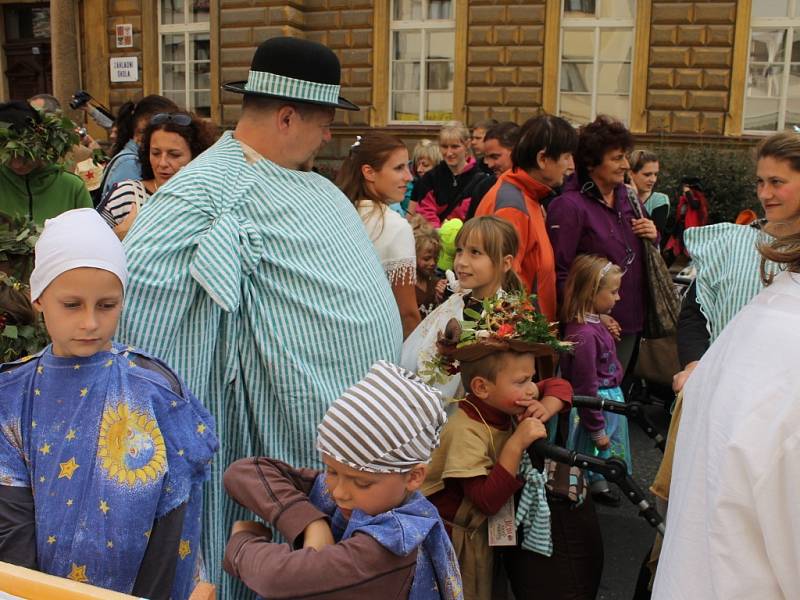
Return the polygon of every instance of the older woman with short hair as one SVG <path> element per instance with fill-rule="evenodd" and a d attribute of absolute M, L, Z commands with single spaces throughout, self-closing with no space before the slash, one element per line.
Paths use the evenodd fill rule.
<path fill-rule="evenodd" d="M 644 268 L 644 243 L 657 243 L 658 235 L 654 222 L 648 218 L 636 218 L 625 182 L 625 176 L 630 168 L 627 156 L 633 145 L 633 136 L 621 122 L 602 115 L 579 129 L 578 151 L 574 155 L 576 172 L 565 184 L 561 195 L 553 200 L 548 207 L 547 222 L 548 231 L 555 254 L 558 293 L 560 297 L 570 267 L 576 256 L 582 254 L 596 254 L 604 257 L 626 270 L 620 291 L 621 298 L 609 317 L 601 317 L 617 342 L 617 353 L 624 370 L 628 368 L 644 325 L 646 294 L 646 276 Z M 631 200 L 640 202 L 634 195 Z M 647 213 L 642 206 L 642 215 Z"/>

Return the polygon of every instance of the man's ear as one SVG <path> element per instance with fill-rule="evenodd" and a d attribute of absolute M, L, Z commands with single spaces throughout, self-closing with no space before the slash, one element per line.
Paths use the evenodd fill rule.
<path fill-rule="evenodd" d="M 427 464 L 418 464 L 407 473 L 408 477 L 406 484 L 407 491 L 412 492 L 417 491 L 424 483 L 427 473 Z"/>
<path fill-rule="evenodd" d="M 475 376 L 471 381 L 469 387 L 471 392 L 477 397 L 483 401 L 488 396 L 491 383 L 489 380 L 481 376 Z"/>
<path fill-rule="evenodd" d="M 376 173 L 372 166 L 365 164 L 361 166 L 361 172 L 363 179 L 371 183 L 374 183 Z"/>
<path fill-rule="evenodd" d="M 543 170 L 545 167 L 547 158 L 545 154 L 545 150 L 540 150 L 536 155 L 536 162 L 539 170 Z"/>
<path fill-rule="evenodd" d="M 293 120 L 297 117 L 297 113 L 294 107 L 286 105 L 279 108 L 276 113 L 276 118 L 278 130 L 282 132 L 286 132 L 292 124 Z"/>

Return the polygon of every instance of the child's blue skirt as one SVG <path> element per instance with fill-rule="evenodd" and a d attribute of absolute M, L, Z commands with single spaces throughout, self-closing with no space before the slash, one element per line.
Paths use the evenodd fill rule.
<path fill-rule="evenodd" d="M 606 424 L 605 430 L 611 442 L 609 448 L 601 451 L 597 449 L 587 430 L 581 426 L 578 410 L 573 407 L 570 417 L 570 428 L 567 446 L 570 450 L 602 458 L 608 458 L 614 456 L 625 461 L 628 467 L 628 474 L 632 472 L 631 453 L 627 417 L 606 411 L 603 413 Z M 624 402 L 624 396 L 619 386 L 610 388 L 600 388 L 597 393 L 598 397 L 618 402 Z M 586 475 L 590 484 L 598 483 L 593 487 L 598 488 L 604 487 L 599 483 L 605 480 L 601 475 L 587 470 Z"/>

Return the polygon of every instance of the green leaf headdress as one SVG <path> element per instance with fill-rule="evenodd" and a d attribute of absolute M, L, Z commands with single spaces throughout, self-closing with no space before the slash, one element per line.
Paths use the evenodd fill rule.
<path fill-rule="evenodd" d="M 57 113 L 46 113 L 32 108 L 22 103 L 13 102 L 0 106 L 0 163 L 6 164 L 16 157 L 50 164 L 57 163 L 79 140 L 75 124 L 72 120 Z"/>

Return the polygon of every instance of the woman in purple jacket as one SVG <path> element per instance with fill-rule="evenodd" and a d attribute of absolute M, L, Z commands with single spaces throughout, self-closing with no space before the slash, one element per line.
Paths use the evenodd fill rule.
<path fill-rule="evenodd" d="M 620 291 L 621 298 L 610 315 L 600 317 L 616 341 L 617 353 L 624 372 L 627 369 L 643 328 L 646 297 L 643 244 L 657 242 L 658 234 L 653 221 L 648 218 L 637 219 L 628 198 L 628 190 L 624 182 L 626 172 L 630 169 L 627 156 L 633 146 L 633 137 L 623 124 L 606 116 L 600 115 L 592 122 L 580 128 L 578 148 L 574 156 L 576 172 L 565 184 L 561 194 L 549 204 L 547 216 L 547 225 L 556 260 L 557 287 L 560 302 L 567 275 L 575 257 L 581 254 L 593 254 L 602 256 L 626 270 Z M 642 215 L 647 211 L 642 207 Z"/>

